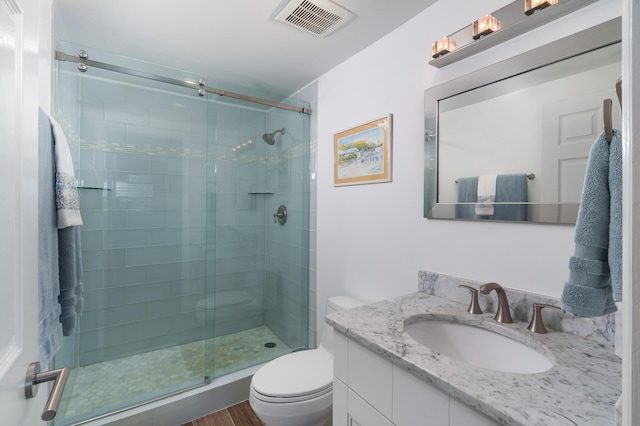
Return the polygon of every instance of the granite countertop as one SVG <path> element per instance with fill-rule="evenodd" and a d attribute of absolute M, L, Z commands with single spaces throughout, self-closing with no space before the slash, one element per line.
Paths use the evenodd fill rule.
<path fill-rule="evenodd" d="M 421 292 L 417 292 L 389 300 L 328 315 L 326 321 L 338 331 L 402 368 L 502 424 L 509 425 L 606 425 L 615 423 L 615 403 L 621 393 L 621 360 L 616 356 L 612 345 L 590 341 L 568 333 L 549 330 L 549 334 L 533 334 L 526 329 L 528 323 L 499 324 L 493 319 L 494 313 L 474 315 L 466 313 L 467 305 Z M 544 372 L 532 374 L 507 373 L 478 367 L 440 355 L 412 339 L 404 330 L 404 321 L 417 316 L 476 325 L 503 334 L 544 352 L 555 363 L 552 368 Z"/>

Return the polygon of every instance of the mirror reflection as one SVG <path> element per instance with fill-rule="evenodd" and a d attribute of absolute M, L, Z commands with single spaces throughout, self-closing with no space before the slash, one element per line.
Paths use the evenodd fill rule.
<path fill-rule="evenodd" d="M 621 73 L 621 45 L 616 43 L 488 84 L 434 100 L 428 90 L 425 96 L 426 126 L 426 165 L 425 198 L 427 217 L 467 219 L 575 223 L 590 147 L 603 129 L 603 101 L 608 98 L 615 101 L 612 111 L 613 127 L 620 129 L 621 114 L 614 86 Z M 437 116 L 428 116 L 436 106 Z M 430 207 L 428 199 L 437 204 Z"/>

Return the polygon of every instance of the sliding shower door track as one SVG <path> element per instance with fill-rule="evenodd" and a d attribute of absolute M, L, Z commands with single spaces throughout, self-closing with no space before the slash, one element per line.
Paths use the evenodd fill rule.
<path fill-rule="evenodd" d="M 202 383 L 191 386 L 168 394 L 129 406 L 84 420 L 70 424 L 69 426 L 79 426 L 86 425 L 93 422 L 138 408 L 147 405 L 173 397 L 208 385 L 212 382 L 206 379 Z"/>
<path fill-rule="evenodd" d="M 206 86 L 203 79 L 196 83 L 170 78 L 155 74 L 110 64 L 89 59 L 87 52 L 81 50 L 77 56 L 70 55 L 60 51 L 55 51 L 55 59 L 59 61 L 76 63 L 79 71 L 86 72 L 89 66 L 129 75 L 179 86 L 195 89 L 201 97 L 206 93 L 211 93 L 220 96 L 228 97 L 296 112 L 311 115 L 312 111 L 308 108 L 300 108 L 285 104 L 250 96 Z"/>

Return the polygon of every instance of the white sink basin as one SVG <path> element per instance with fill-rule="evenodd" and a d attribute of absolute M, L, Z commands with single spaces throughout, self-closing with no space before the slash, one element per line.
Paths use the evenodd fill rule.
<path fill-rule="evenodd" d="M 439 320 L 423 320 L 405 325 L 405 331 L 415 340 L 435 352 L 445 356 L 477 366 L 498 371 L 514 373 L 536 373 L 546 371 L 554 365 L 549 358 L 536 350 L 522 343 L 497 333 L 475 326 Z"/>

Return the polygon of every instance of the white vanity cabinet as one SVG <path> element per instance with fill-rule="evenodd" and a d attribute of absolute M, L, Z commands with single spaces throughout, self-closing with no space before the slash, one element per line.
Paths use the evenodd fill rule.
<path fill-rule="evenodd" d="M 421 380 L 338 332 L 334 330 L 334 349 L 333 426 L 414 426 L 418 425 L 441 426 L 496 426 L 496 422 Z"/>

